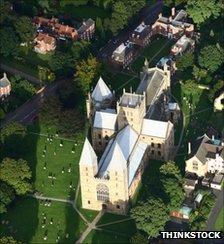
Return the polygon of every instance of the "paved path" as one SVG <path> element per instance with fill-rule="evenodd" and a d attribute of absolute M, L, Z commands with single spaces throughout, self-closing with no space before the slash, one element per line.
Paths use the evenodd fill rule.
<path fill-rule="evenodd" d="M 119 223 L 120 223 L 132 220 L 132 218 L 128 218 L 126 219 L 115 221 L 114 221 L 107 223 L 99 225 L 97 225 L 97 229 L 99 227 L 102 227 L 114 224 Z"/>
<path fill-rule="evenodd" d="M 215 205 L 214 206 L 211 212 L 210 213 L 210 214 L 206 223 L 206 231 L 210 231 L 214 230 L 215 223 L 217 218 L 219 214 L 219 213 L 224 205 L 224 189 L 222 189 L 218 194 Z"/>
<path fill-rule="evenodd" d="M 83 242 L 90 232 L 94 229 L 96 229 L 96 225 L 97 223 L 104 213 L 103 211 L 100 211 L 96 217 L 94 219 L 89 225 L 87 229 L 82 233 L 80 237 L 76 242 L 76 244 L 79 244 Z"/>
<path fill-rule="evenodd" d="M 15 75 L 19 75 L 24 78 L 35 84 L 40 85 L 41 83 L 41 81 L 36 77 L 28 74 L 22 71 L 9 66 L 1 63 L 0 66 L 1 69 L 5 71 Z"/>

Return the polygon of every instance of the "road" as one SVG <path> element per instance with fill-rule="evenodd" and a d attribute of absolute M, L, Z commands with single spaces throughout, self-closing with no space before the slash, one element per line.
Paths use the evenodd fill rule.
<path fill-rule="evenodd" d="M 152 6 L 147 6 L 145 7 L 139 12 L 137 20 L 132 24 L 127 27 L 121 31 L 120 31 L 118 35 L 114 37 L 103 47 L 99 50 L 98 54 L 98 58 L 103 59 L 104 59 L 111 56 L 113 51 L 123 42 L 126 42 L 129 38 L 131 32 L 140 24 L 144 21 L 146 24 L 150 24 L 154 23 L 157 18 L 159 13 L 162 12 L 163 1 L 159 0 Z"/>
<path fill-rule="evenodd" d="M 35 95 L 29 100 L 14 111 L 8 114 L 5 119 L 1 122 L 0 127 L 1 128 L 5 125 L 11 122 L 15 122 L 15 121 L 27 124 L 33 121 L 33 119 L 37 116 L 40 106 L 45 98 L 55 92 L 59 84 L 60 84 L 66 81 L 68 79 L 60 79 L 42 89 L 42 91 Z"/>
<path fill-rule="evenodd" d="M 212 210 L 207 221 L 206 226 L 206 231 L 210 231 L 214 230 L 214 226 L 217 218 L 223 206 L 224 202 L 224 189 L 220 190 L 222 191 L 216 191 L 215 195 L 217 196 L 216 202 L 215 205 Z"/>

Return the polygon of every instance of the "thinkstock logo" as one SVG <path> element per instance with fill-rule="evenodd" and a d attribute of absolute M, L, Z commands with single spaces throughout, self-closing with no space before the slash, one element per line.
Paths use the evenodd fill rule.
<path fill-rule="evenodd" d="M 161 239 L 221 239 L 223 238 L 222 233 L 221 231 L 161 231 L 160 234 Z"/>

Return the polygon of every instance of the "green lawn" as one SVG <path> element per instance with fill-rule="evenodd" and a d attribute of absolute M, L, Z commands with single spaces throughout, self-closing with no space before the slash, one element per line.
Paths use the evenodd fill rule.
<path fill-rule="evenodd" d="M 147 58 L 149 62 L 149 67 L 154 67 L 159 60 L 164 56 L 165 56 L 169 55 L 171 47 L 174 43 L 173 41 L 165 39 L 166 38 L 161 37 L 157 37 L 146 47 L 137 59 L 133 62 L 131 66 L 133 71 L 137 72 L 138 73 L 141 71 L 144 64 L 145 58 Z"/>
<path fill-rule="evenodd" d="M 91 222 L 95 218 L 98 213 L 98 211 L 91 210 L 85 209 L 82 208 L 81 197 L 81 190 L 80 188 L 77 200 L 76 205 L 78 209 L 83 215 L 87 220 Z"/>
<path fill-rule="evenodd" d="M 64 139 L 62 140 L 56 137 L 54 137 L 52 142 L 47 141 L 47 132 L 45 128 L 44 128 L 37 125 L 29 127 L 28 134 L 23 140 L 23 144 L 19 141 L 15 141 L 7 146 L 1 153 L 2 158 L 8 156 L 16 158 L 23 158 L 28 162 L 32 170 L 34 185 L 35 190 L 42 192 L 44 196 L 67 199 L 68 198 L 74 198 L 75 192 L 79 177 L 79 161 L 84 141 L 84 132 L 77 135 L 72 141 Z M 72 170 L 69 172 L 70 165 Z M 56 179 L 49 178 L 53 176 Z M 73 148 L 74 153 L 71 152 Z M 60 145 L 62 143 L 62 148 Z M 46 148 L 46 153 L 44 152 Z"/>
<path fill-rule="evenodd" d="M 98 222 L 97 225 L 97 226 L 105 224 L 116 221 L 122 220 L 129 219 L 129 216 L 121 215 L 114 214 L 110 213 L 105 213 Z"/>
<path fill-rule="evenodd" d="M 83 242 L 83 244 L 99 244 L 103 243 L 108 244 L 113 244 L 117 243 L 124 244 L 130 243 L 129 238 L 129 237 L 121 235 L 119 235 L 112 233 L 101 231 L 94 230 L 90 232 L 90 233 Z"/>
<path fill-rule="evenodd" d="M 102 229 L 112 231 L 123 234 L 125 234 L 130 237 L 136 232 L 136 228 L 135 221 L 133 220 L 129 220 L 122 222 L 109 225 L 108 225 L 101 227 Z"/>
<path fill-rule="evenodd" d="M 60 203 L 52 202 L 51 206 L 45 206 L 44 203 L 30 197 L 28 197 L 18 200 L 9 206 L 8 213 L 0 215 L 0 220 L 1 224 L 0 233 L 1 236 L 8 235 L 12 235 L 17 239 L 27 243 L 55 243 L 57 236 L 59 234 L 61 243 L 74 243 L 79 237 L 80 233 L 84 231 L 86 227 L 84 223 L 74 209 L 69 205 L 64 203 Z M 2 220 L 9 221 L 8 225 L 2 224 Z M 47 234 L 47 239 L 45 242 L 43 238 L 46 232 Z M 46 214 L 46 222 L 44 225 L 44 214 Z M 50 224 L 51 218 L 53 218 L 53 224 Z"/>
<path fill-rule="evenodd" d="M 76 142 L 72 141 L 62 140 L 55 137 L 52 142 L 47 141 L 47 136 L 38 136 L 36 148 L 36 157 L 37 161 L 35 165 L 36 169 L 35 170 L 35 189 L 43 193 L 44 196 L 63 198 L 74 197 L 74 195 L 78 181 L 79 175 L 79 168 L 78 164 L 82 149 L 84 140 L 83 134 L 80 134 L 75 138 Z M 54 180 L 48 177 L 53 174 L 57 178 Z M 30 134 L 31 139 L 37 135 Z M 64 144 L 61 148 L 60 143 Z M 70 165 L 72 170 L 69 172 Z M 74 153 L 71 152 L 74 147 Z M 46 149 L 46 153 L 44 153 L 45 147 Z M 74 144 L 77 143 L 77 146 Z M 46 169 L 43 167 L 46 166 Z"/>
<path fill-rule="evenodd" d="M 215 229 L 218 231 L 224 231 L 224 206 L 221 210 L 215 223 Z"/>

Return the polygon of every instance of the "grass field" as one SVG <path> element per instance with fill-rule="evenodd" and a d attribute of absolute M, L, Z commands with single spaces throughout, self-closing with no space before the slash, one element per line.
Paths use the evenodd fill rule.
<path fill-rule="evenodd" d="M 77 135 L 76 139 L 73 141 L 62 140 L 58 138 L 54 138 L 52 142 L 47 141 L 47 136 L 42 135 L 30 134 L 29 137 L 30 143 L 36 139 L 37 139 L 36 145 L 36 160 L 35 165 L 32 165 L 32 168 L 35 173 L 35 189 L 43 193 L 44 196 L 60 198 L 74 198 L 74 194 L 76 190 L 77 185 L 79 176 L 79 170 L 78 166 L 79 160 L 81 153 L 84 140 L 84 134 Z M 57 179 L 49 178 L 53 176 Z M 60 144 L 64 145 L 61 148 Z M 32 164 L 32 160 L 29 160 L 31 163 Z M 71 151 L 74 150 L 74 153 Z M 29 133 L 33 133 L 33 131 Z"/>
<path fill-rule="evenodd" d="M 116 244 L 114 243 L 126 244 L 130 243 L 129 239 L 130 238 L 125 235 L 117 235 L 113 233 L 102 231 L 94 230 L 90 232 L 90 233 L 83 242 L 83 244 L 99 244 L 103 243 L 108 244 Z"/>
<path fill-rule="evenodd" d="M 64 243 L 74 243 L 79 236 L 81 232 L 83 232 L 86 227 L 85 224 L 76 212 L 70 205 L 63 203 L 58 203 L 52 202 L 51 206 L 45 206 L 44 203 L 30 197 L 26 197 L 18 200 L 14 203 L 10 205 L 8 213 L 0 215 L 0 220 L 1 224 L 0 233 L 1 236 L 8 235 L 12 235 L 17 239 L 27 243 L 55 243 L 58 235 L 60 236 L 59 242 Z M 9 221 L 9 225 L 2 224 L 2 220 Z M 43 240 L 43 239 L 47 232 L 47 240 Z M 44 224 L 44 214 L 46 214 L 46 221 Z M 50 224 L 51 219 L 53 220 L 53 224 Z"/>
<path fill-rule="evenodd" d="M 105 224 L 116 221 L 124 220 L 129 219 L 129 216 L 119 215 L 114 214 L 110 213 L 105 213 L 98 222 L 97 225 L 97 226 Z"/>
<path fill-rule="evenodd" d="M 82 208 L 81 199 L 81 192 L 80 190 L 78 196 L 77 200 L 76 205 L 78 209 L 83 215 L 87 220 L 91 222 L 95 218 L 98 213 L 98 211 L 91 210 L 85 209 Z"/>
<path fill-rule="evenodd" d="M 215 229 L 218 231 L 224 231 L 224 206 L 221 210 L 215 223 Z"/>

